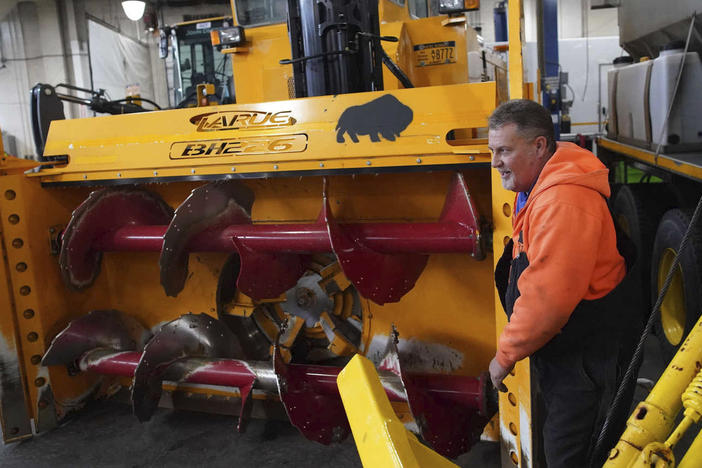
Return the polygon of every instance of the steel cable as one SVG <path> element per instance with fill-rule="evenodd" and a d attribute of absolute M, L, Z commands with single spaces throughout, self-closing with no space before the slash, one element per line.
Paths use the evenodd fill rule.
<path fill-rule="evenodd" d="M 588 466 L 592 466 L 595 456 L 601 451 L 611 423 L 612 416 L 619 408 L 624 394 L 627 390 L 635 369 L 639 367 L 642 357 L 644 343 L 652 328 L 659 309 L 672 281 L 673 275 L 679 265 L 679 257 L 688 243 L 693 228 L 696 224 L 702 207 L 702 196 L 697 205 L 692 218 L 678 250 L 656 302 L 650 314 L 643 333 L 638 343 L 632 359 L 620 384 L 614 399 L 608 410 L 606 418 L 591 455 Z M 667 111 L 661 132 L 661 138 L 669 119 L 680 82 L 696 18 L 696 12 L 694 12 L 691 19 L 683 56 L 678 71 L 672 99 Z M 663 144 L 659 141 L 654 158 L 657 164 L 659 154 Z"/>
<path fill-rule="evenodd" d="M 628 387 L 629 383 L 634 376 L 634 371 L 638 368 L 642 358 L 643 353 L 644 343 L 652 329 L 660 307 L 667 292 L 671 284 L 674 275 L 679 266 L 679 258 L 684 251 L 688 244 L 694 227 L 697 223 L 702 211 L 702 197 L 700 197 L 689 225 L 682 239 L 678 250 L 653 308 L 650 314 L 644 330 L 636 348 L 630 363 L 622 380 L 613 401 L 608 410 L 606 418 L 599 435 L 592 454 L 589 465 L 590 467 L 595 462 L 594 458 L 601 450 L 608 432 L 612 417 L 617 411 L 622 402 L 622 398 Z"/>

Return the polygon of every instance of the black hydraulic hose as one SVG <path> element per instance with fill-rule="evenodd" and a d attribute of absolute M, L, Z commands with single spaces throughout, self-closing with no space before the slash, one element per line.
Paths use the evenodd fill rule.
<path fill-rule="evenodd" d="M 382 47 L 378 47 L 382 55 L 382 61 L 399 81 L 400 81 L 405 88 L 414 88 L 414 86 L 409 78 L 392 60 L 387 54 Z"/>
<path fill-rule="evenodd" d="M 620 384 L 614 399 L 608 410 L 606 419 L 600 432 L 594 449 L 592 452 L 593 457 L 601 451 L 611 423 L 612 415 L 615 414 L 621 405 L 623 396 L 628 388 L 628 384 L 634 377 L 634 370 L 638 368 L 643 355 L 644 342 L 650 333 L 664 298 L 671 284 L 674 275 L 679 266 L 679 259 L 689 242 L 693 229 L 697 224 L 699 218 L 702 212 L 702 197 L 700 197 L 689 225 L 682 239 L 678 250 L 653 308 L 650 314 L 644 330 L 636 348 L 630 363 Z M 597 460 L 591 459 L 589 466 Z"/>
<path fill-rule="evenodd" d="M 126 102 L 131 103 L 137 105 L 134 101 L 141 101 L 146 102 L 152 105 L 158 110 L 162 110 L 162 109 L 158 104 L 151 100 L 145 98 L 139 97 L 129 97 L 127 98 L 110 101 L 110 103 L 117 103 Z"/>

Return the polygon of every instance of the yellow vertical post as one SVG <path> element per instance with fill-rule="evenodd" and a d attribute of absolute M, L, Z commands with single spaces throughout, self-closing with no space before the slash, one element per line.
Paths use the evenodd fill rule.
<path fill-rule="evenodd" d="M 528 358 L 518 363 L 512 375 L 507 377 L 505 383 L 508 388 L 508 393 L 500 393 L 499 404 L 499 415 L 500 437 L 502 445 L 502 466 L 511 466 L 530 467 L 533 463 L 530 370 Z M 523 32 L 523 19 L 522 0 L 511 0 L 508 5 L 509 73 L 509 99 L 524 99 L 523 56 L 522 52 Z M 495 264 L 499 260 L 504 246 L 512 234 L 511 220 L 515 194 L 502 188 L 500 176 L 496 171 L 492 171 L 492 201 L 494 230 L 493 235 L 493 247 Z M 499 297 L 495 293 L 496 329 L 496 338 L 499 336 L 507 322 Z"/>
<path fill-rule="evenodd" d="M 513 0 L 508 3 L 508 32 L 509 50 L 508 54 L 509 86 L 509 91 L 510 99 L 519 99 L 523 98 L 524 73 L 523 56 L 523 9 L 522 0 Z"/>

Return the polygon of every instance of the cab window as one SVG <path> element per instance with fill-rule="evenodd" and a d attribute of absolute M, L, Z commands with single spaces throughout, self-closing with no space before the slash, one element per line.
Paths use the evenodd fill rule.
<path fill-rule="evenodd" d="M 428 16 L 427 0 L 409 0 L 409 11 L 412 17 L 419 18 L 424 18 Z"/>
<path fill-rule="evenodd" d="M 287 19 L 287 0 L 235 0 L 236 13 L 238 24 L 242 26 L 259 26 L 285 22 Z"/>
<path fill-rule="evenodd" d="M 412 17 L 417 18 L 424 18 L 429 16 L 431 17 L 439 15 L 439 0 L 409 0 L 409 10 Z"/>

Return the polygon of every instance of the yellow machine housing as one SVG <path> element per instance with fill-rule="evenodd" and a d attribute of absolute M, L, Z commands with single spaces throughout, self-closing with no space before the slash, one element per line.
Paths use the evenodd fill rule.
<path fill-rule="evenodd" d="M 399 37 L 399 42 L 382 42 L 384 49 L 416 86 L 406 90 L 386 68 L 383 72 L 384 90 L 294 99 L 292 66 L 278 63 L 292 56 L 285 23 L 245 26 L 247 44 L 231 49 L 237 104 L 53 122 L 43 156 L 56 158 L 35 171 L 7 170 L 0 179 L 0 204 L 4 258 L 2 300 L 10 314 L 0 314 L 0 337 L 8 355 L 17 355 L 15 392 L 3 394 L 2 419 L 6 441 L 31 436 L 30 418 L 39 432 L 52 428 L 66 414 L 81 407 L 88 397 L 113 393 L 120 386 L 129 386 L 130 378 L 106 377 L 57 365 L 42 366 L 41 362 L 53 340 L 68 324 L 92 311 L 119 310 L 152 331 L 186 314 L 252 319 L 271 340 L 271 354 L 279 332 L 287 333 L 278 344 L 282 361 L 294 360 L 293 342 L 296 336 L 324 342 L 318 353 L 346 361 L 356 352 L 379 364 L 393 325 L 399 333 L 398 352 L 406 357 L 406 371 L 479 377 L 495 353 L 495 340 L 506 320 L 493 287 L 494 248 L 500 251 L 511 230 L 512 197 L 491 174 L 485 127 L 489 114 L 504 98 L 530 96 L 521 76 L 521 1 L 510 1 L 510 90 L 504 72 L 499 70 L 497 82 L 468 83 L 467 52 L 478 48 L 477 36 L 461 16 L 412 19 L 407 8 L 388 0 L 379 1 L 381 35 Z M 286 296 L 255 300 L 240 292 L 223 300 L 219 290 L 230 254 L 210 251 L 190 254 L 184 289 L 175 297 L 168 296 L 159 282 L 159 252 L 104 251 L 94 283 L 76 291 L 63 282 L 59 255 L 72 214 L 96 189 L 114 187 L 148 190 L 172 208 L 180 207 L 192 191 L 214 181 L 231 181 L 254 194 L 250 217 L 253 227 L 317 223 L 324 199 L 337 223 L 433 223 L 440 219 L 455 174 L 460 174 L 479 219 L 485 257 L 481 261 L 464 252 L 432 254 L 413 287 L 396 302 L 377 303 L 356 293 L 341 270 L 326 260 L 314 260 L 306 270 L 337 282 L 341 292 L 331 298 L 334 305 L 317 324 L 294 321 L 281 308 Z M 528 363 L 520 363 L 506 382 L 511 392 L 500 396 L 500 417 L 486 437 L 501 438 L 507 463 L 531 467 L 531 404 Z M 343 113 L 357 106 L 363 106 L 387 95 L 412 110 L 412 120 L 392 139 L 359 133 L 357 143 L 339 127 Z M 238 412 L 230 400 L 242 394 L 236 389 L 169 381 L 163 383 L 164 397 L 176 405 L 182 399 L 220 401 L 224 412 Z M 350 342 L 341 334 L 325 335 L 324 320 L 349 319 L 353 306 L 360 330 L 359 342 Z M 435 62 L 426 52 L 437 44 L 454 44 Z M 412 419 L 406 403 L 391 403 L 402 423 Z M 254 400 L 270 400 L 270 394 L 253 392 Z M 9 412 L 7 403 L 22 410 Z"/>

